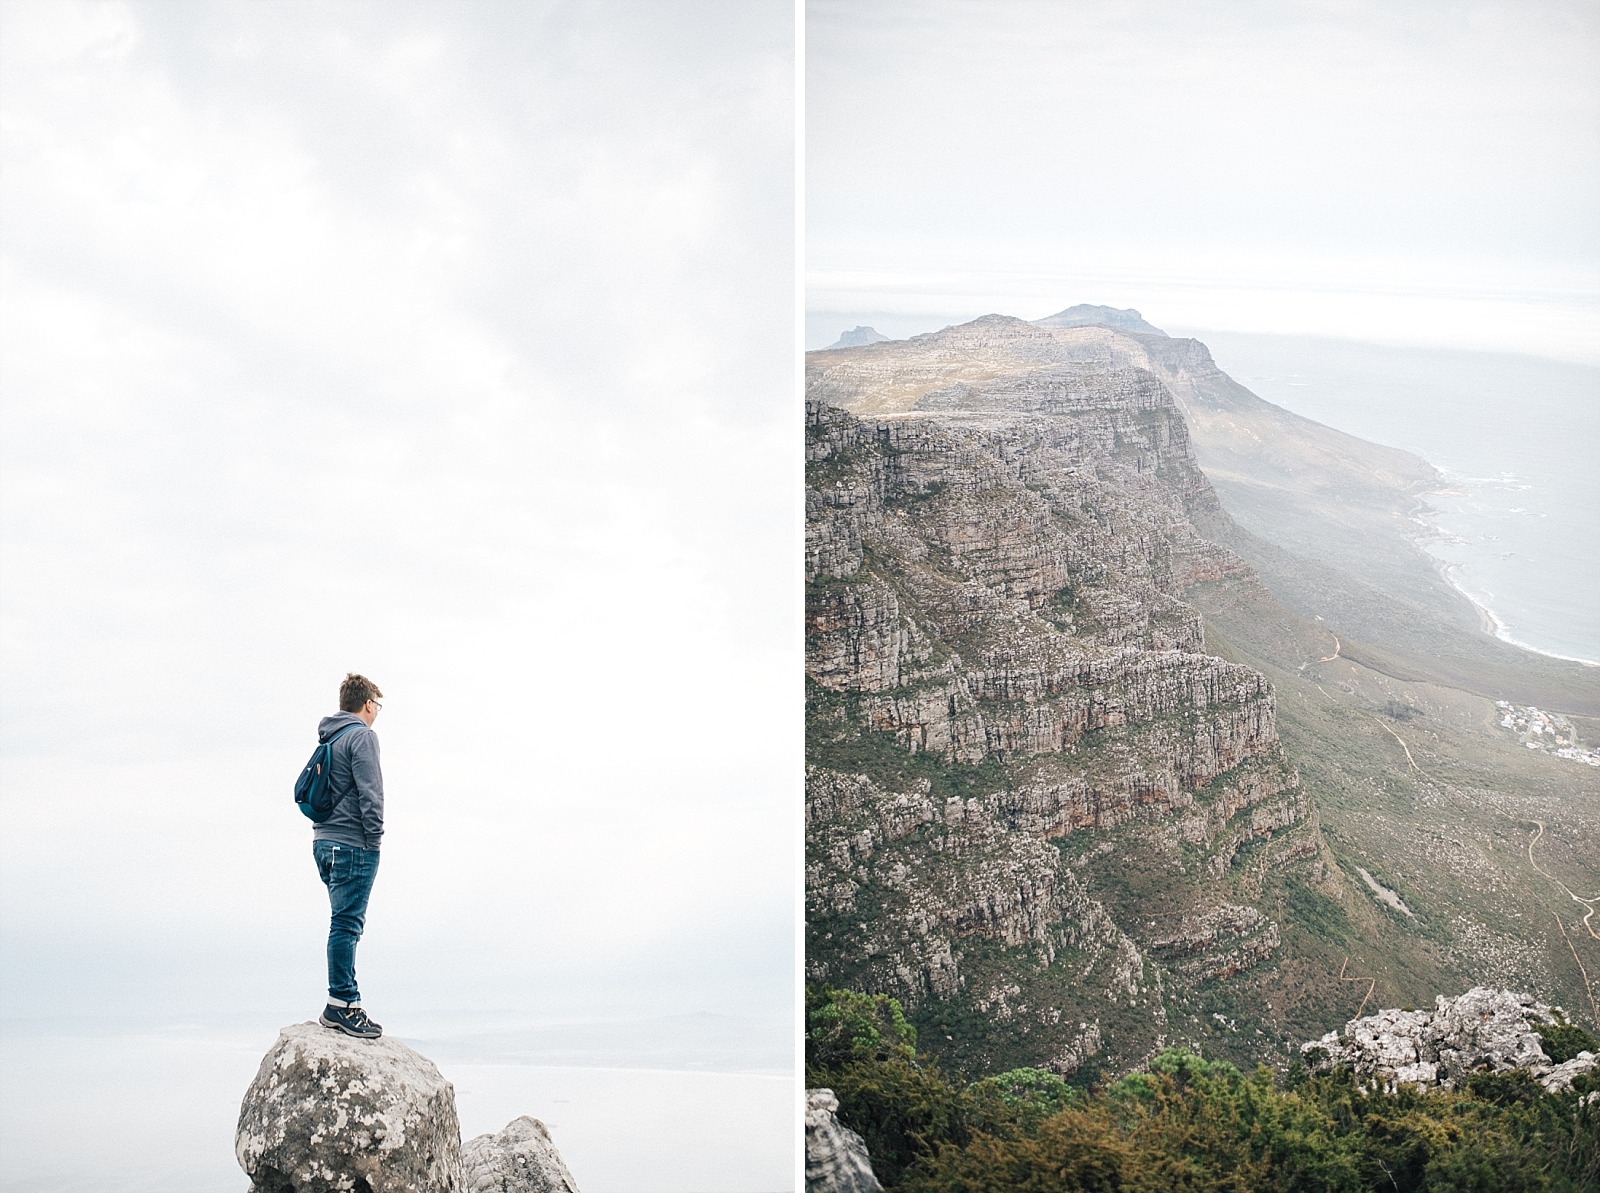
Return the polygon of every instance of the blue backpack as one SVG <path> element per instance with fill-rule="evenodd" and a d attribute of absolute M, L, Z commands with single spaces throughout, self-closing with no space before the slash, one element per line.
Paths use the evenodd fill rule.
<path fill-rule="evenodd" d="M 318 745 L 294 786 L 294 802 L 305 816 L 317 823 L 325 822 L 332 814 L 336 803 L 330 797 L 331 779 L 331 761 L 333 744 L 349 730 L 357 726 L 347 724 L 326 742 Z"/>

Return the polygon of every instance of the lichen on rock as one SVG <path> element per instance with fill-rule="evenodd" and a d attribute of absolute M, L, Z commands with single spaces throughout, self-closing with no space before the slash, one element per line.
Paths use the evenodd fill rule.
<path fill-rule="evenodd" d="M 360 1041 L 310 1022 L 283 1028 L 243 1099 L 236 1136 L 236 1157 L 257 1191 L 276 1193 L 460 1193 L 461 1143 L 453 1089 L 432 1062 L 392 1037 Z"/>
<path fill-rule="evenodd" d="M 477 1136 L 463 1144 L 462 1155 L 465 1193 L 579 1193 L 576 1184 L 557 1151 L 543 1123 L 526 1115 L 514 1120 L 499 1132 Z"/>

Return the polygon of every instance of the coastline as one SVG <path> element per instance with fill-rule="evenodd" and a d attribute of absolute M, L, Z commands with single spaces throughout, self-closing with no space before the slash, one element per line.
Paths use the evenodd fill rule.
<path fill-rule="evenodd" d="M 1426 499 L 1431 496 L 1463 496 L 1463 485 L 1471 483 L 1468 478 L 1452 474 L 1436 462 L 1427 459 L 1441 481 L 1435 487 L 1413 492 L 1416 504 L 1408 513 L 1408 519 L 1417 529 L 1412 541 L 1425 553 L 1440 576 L 1448 585 L 1466 599 L 1477 614 L 1482 631 L 1509 645 L 1546 657 L 1592 668 L 1600 667 L 1600 660 L 1545 649 L 1516 638 L 1507 623 L 1485 600 L 1466 586 L 1456 573 L 1463 565 L 1444 560 L 1430 548 L 1432 543 L 1453 541 L 1467 545 L 1465 540 L 1439 525 L 1438 520 L 1443 512 Z"/>
<path fill-rule="evenodd" d="M 1426 551 L 1440 575 L 1448 584 L 1470 602 L 1479 617 L 1481 628 L 1495 638 L 1524 650 L 1554 659 L 1573 662 L 1586 667 L 1595 668 L 1600 667 L 1600 661 L 1560 653 L 1541 648 L 1515 638 L 1502 618 L 1459 580 L 1454 572 L 1462 565 L 1447 562 L 1430 551 L 1425 543 L 1418 544 Z"/>

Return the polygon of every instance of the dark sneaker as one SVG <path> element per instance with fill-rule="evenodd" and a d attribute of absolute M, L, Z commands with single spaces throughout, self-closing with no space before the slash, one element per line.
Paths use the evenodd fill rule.
<path fill-rule="evenodd" d="M 361 1007 L 336 1007 L 330 1004 L 326 1006 L 318 1020 L 323 1026 L 336 1029 L 356 1038 L 374 1039 L 383 1035 L 381 1026 L 371 1021 Z"/>

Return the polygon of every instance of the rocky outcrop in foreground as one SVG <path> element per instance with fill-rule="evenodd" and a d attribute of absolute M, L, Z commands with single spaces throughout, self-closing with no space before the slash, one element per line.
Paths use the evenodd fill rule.
<path fill-rule="evenodd" d="M 872 1170 L 868 1153 L 861 1136 L 841 1123 L 836 1116 L 838 1105 L 837 1098 L 831 1089 L 811 1089 L 806 1091 L 805 1132 L 806 1193 L 878 1193 L 882 1187 Z"/>
<path fill-rule="evenodd" d="M 1302 1046 L 1302 1055 L 1313 1072 L 1347 1066 L 1376 1085 L 1392 1090 L 1403 1084 L 1451 1088 L 1474 1072 L 1523 1070 L 1531 1074 L 1548 1093 L 1569 1091 L 1576 1076 L 1600 1068 L 1600 1058 L 1586 1050 L 1558 1064 L 1546 1053 L 1540 1030 L 1565 1026 L 1563 1013 L 1526 995 L 1477 986 L 1457 998 L 1437 997 L 1435 1010 L 1387 1010 L 1347 1023 L 1344 1028 Z"/>
<path fill-rule="evenodd" d="M 453 1089 L 431 1061 L 394 1039 L 357 1040 L 310 1022 L 284 1028 L 264 1059 L 244 1098 L 236 1135 L 236 1157 L 256 1189 L 268 1193 L 326 1193 L 362 1190 L 379 1193 L 458 1193 L 461 1188 L 461 1142 Z"/>
<path fill-rule="evenodd" d="M 577 1188 L 541 1122 L 523 1116 L 500 1132 L 476 1137 L 463 1147 L 452 1087 L 430 1060 L 395 1039 L 358 1040 L 309 1022 L 284 1028 L 264 1059 L 243 1100 L 236 1135 L 236 1157 L 258 1193 L 577 1193 Z"/>

